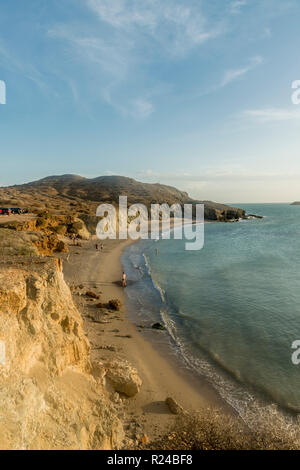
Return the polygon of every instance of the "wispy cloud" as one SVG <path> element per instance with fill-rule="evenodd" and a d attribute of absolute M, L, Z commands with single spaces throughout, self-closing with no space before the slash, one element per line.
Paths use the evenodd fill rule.
<path fill-rule="evenodd" d="M 237 79 L 243 76 L 255 68 L 263 63 L 263 58 L 260 56 L 256 56 L 251 59 L 248 64 L 243 67 L 228 70 L 225 72 L 222 80 L 220 86 L 223 87 Z"/>
<path fill-rule="evenodd" d="M 230 13 L 233 14 L 239 14 L 241 11 L 242 7 L 246 6 L 247 5 L 247 1 L 245 0 L 238 0 L 231 2 L 230 7 Z"/>
<path fill-rule="evenodd" d="M 110 39 L 99 36 L 93 36 L 92 34 L 79 32 L 78 28 L 71 25 L 58 25 L 48 30 L 48 35 L 53 38 L 57 38 L 67 41 L 72 48 L 72 52 L 83 61 L 94 65 L 100 67 L 103 72 L 113 77 L 117 77 L 121 79 L 126 75 L 130 62 L 128 56 L 128 51 L 132 48 L 132 43 L 128 39 L 124 39 L 119 43 L 118 38 L 112 37 Z"/>
<path fill-rule="evenodd" d="M 49 88 L 41 73 L 31 64 L 23 60 L 17 56 L 0 42 L 0 63 L 3 67 L 12 71 L 20 73 L 24 77 L 32 82 L 37 86 L 44 92 L 49 92 Z"/>
<path fill-rule="evenodd" d="M 149 115 L 153 113 L 154 109 L 153 104 L 148 101 L 144 99 L 135 99 L 132 104 L 134 115 L 138 115 L 139 117 L 144 118 L 148 117 Z"/>
<path fill-rule="evenodd" d="M 298 109 L 271 108 L 269 109 L 260 109 L 246 110 L 242 113 L 244 117 L 251 118 L 260 122 L 266 122 L 287 121 L 296 121 L 296 122 L 300 121 L 300 110 Z"/>
<path fill-rule="evenodd" d="M 192 2 L 180 3 L 173 0 L 164 0 L 163 2 L 159 0 L 116 0 L 113 2 L 110 0 L 88 0 L 87 4 L 91 11 L 95 13 L 101 21 L 108 24 L 116 30 L 137 39 L 145 44 L 145 41 L 149 40 L 158 42 L 161 46 L 161 52 L 165 52 L 175 57 L 184 55 L 190 51 L 195 46 L 202 44 L 208 40 L 217 36 L 221 33 L 221 26 L 217 24 L 209 24 L 207 19 L 202 12 L 199 4 L 196 5 Z"/>
<path fill-rule="evenodd" d="M 267 26 L 264 30 L 263 35 L 264 37 L 268 38 L 272 37 L 272 32 L 270 28 L 268 27 Z"/>
<path fill-rule="evenodd" d="M 72 56 L 72 64 L 75 60 L 83 65 L 84 73 L 90 73 L 93 84 L 97 81 L 98 89 L 96 95 L 124 115 L 144 119 L 151 115 L 155 109 L 155 99 L 159 94 L 159 90 L 166 90 L 166 84 L 147 72 L 147 68 L 169 61 L 177 63 L 183 60 L 194 50 L 222 33 L 221 25 L 205 17 L 198 2 L 191 0 L 183 3 L 177 0 L 113 0 L 87 0 L 86 5 L 92 20 L 88 23 L 67 23 L 53 25 L 48 32 L 49 37 L 66 43 Z"/>
<path fill-rule="evenodd" d="M 119 111 L 119 113 L 126 117 L 131 117 L 137 119 L 145 119 L 151 115 L 154 111 L 154 106 L 151 102 L 149 98 L 142 97 L 131 99 L 124 100 L 116 99 L 113 92 L 113 87 L 109 86 L 103 90 L 103 97 L 106 103 L 107 103 Z"/>

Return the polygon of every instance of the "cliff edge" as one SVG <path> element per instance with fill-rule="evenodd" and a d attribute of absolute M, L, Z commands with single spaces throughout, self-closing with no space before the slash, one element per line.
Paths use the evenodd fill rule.
<path fill-rule="evenodd" d="M 11 257 L 1 258 L 0 265 L 0 436 L 0 449 L 112 449 L 120 446 L 124 435 L 122 425 L 117 416 L 117 410 L 109 399 L 102 381 L 91 374 L 92 368 L 90 362 L 90 346 L 82 327 L 82 319 L 73 302 L 70 291 L 64 280 L 59 260 L 43 258 L 26 258 Z"/>

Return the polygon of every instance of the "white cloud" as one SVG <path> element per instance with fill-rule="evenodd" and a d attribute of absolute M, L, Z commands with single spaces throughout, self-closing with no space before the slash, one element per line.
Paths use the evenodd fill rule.
<path fill-rule="evenodd" d="M 132 102 L 132 109 L 133 115 L 141 118 L 145 118 L 149 116 L 153 113 L 154 109 L 153 104 L 148 101 L 144 99 L 137 99 Z"/>
<path fill-rule="evenodd" d="M 259 109 L 247 110 L 243 112 L 244 117 L 252 118 L 261 122 L 265 122 L 288 121 L 300 121 L 300 109 L 295 109 L 273 108 L 267 109 Z"/>
<path fill-rule="evenodd" d="M 201 11 L 199 4 L 196 5 L 192 2 L 183 5 L 173 0 L 164 0 L 163 2 L 159 0 L 116 0 L 112 2 L 111 0 L 88 0 L 87 4 L 91 11 L 96 14 L 101 21 L 109 25 L 119 32 L 123 32 L 135 39 L 134 43 L 142 41 L 144 44 L 147 40 L 158 42 L 161 47 L 159 53 L 165 52 L 174 56 L 182 56 L 189 52 L 192 48 L 205 42 L 221 33 L 221 29 L 219 25 L 208 25 L 207 20 Z"/>
<path fill-rule="evenodd" d="M 246 6 L 247 5 L 247 1 L 245 0 L 238 0 L 231 2 L 230 7 L 230 13 L 233 14 L 239 14 L 241 11 L 242 7 Z"/>
<path fill-rule="evenodd" d="M 221 87 L 225 86 L 230 83 L 251 71 L 252 70 L 263 63 L 263 59 L 261 56 L 257 56 L 252 58 L 246 66 L 240 68 L 228 70 L 225 73 L 220 85 Z"/>
<path fill-rule="evenodd" d="M 130 2 L 130 4 L 124 0 L 88 0 L 87 4 L 89 8 L 97 14 L 101 20 L 108 23 L 114 27 L 119 28 L 128 29 L 135 25 L 140 25 L 148 27 L 155 26 L 156 20 L 155 15 L 149 7 L 149 2 L 146 0 L 138 4 Z"/>

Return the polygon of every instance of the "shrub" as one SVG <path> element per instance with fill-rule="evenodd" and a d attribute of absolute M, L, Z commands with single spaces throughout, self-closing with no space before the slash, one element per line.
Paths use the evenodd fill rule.
<path fill-rule="evenodd" d="M 256 429 L 251 429 L 240 419 L 215 409 L 208 409 L 195 413 L 185 413 L 179 416 L 167 434 L 161 437 L 158 441 L 154 441 L 150 444 L 146 446 L 140 446 L 143 448 L 159 450 L 284 450 L 299 449 L 299 431 L 289 432 L 286 427 L 275 422 L 271 425 L 257 425 Z"/>

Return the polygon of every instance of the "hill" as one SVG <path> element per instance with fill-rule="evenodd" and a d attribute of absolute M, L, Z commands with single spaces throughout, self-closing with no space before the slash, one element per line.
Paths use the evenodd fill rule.
<path fill-rule="evenodd" d="M 142 203 L 149 207 L 153 203 L 166 203 L 170 205 L 176 203 L 180 204 L 202 202 L 205 206 L 205 219 L 210 220 L 218 220 L 222 221 L 238 219 L 245 216 L 244 210 L 209 201 L 197 201 L 189 197 L 187 193 L 174 187 L 161 184 L 142 183 L 131 178 L 120 176 L 102 176 L 90 179 L 77 175 L 50 176 L 30 183 L 0 188 L 0 206 L 7 207 L 26 207 L 29 211 L 37 212 L 47 209 L 59 213 L 77 215 L 95 215 L 96 209 L 100 202 L 118 204 L 120 195 L 126 195 L 129 204 Z"/>

